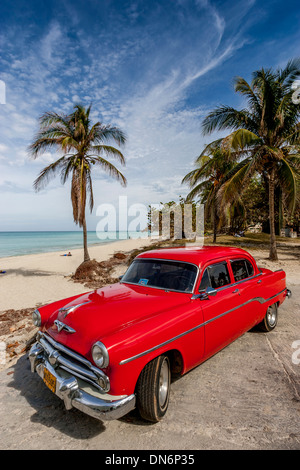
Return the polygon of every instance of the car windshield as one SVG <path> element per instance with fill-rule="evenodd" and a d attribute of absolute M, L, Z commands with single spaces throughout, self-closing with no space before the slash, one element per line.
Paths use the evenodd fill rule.
<path fill-rule="evenodd" d="M 122 278 L 121 282 L 150 287 L 181 292 L 192 293 L 197 273 L 197 267 L 192 264 L 184 262 L 152 259 L 135 259 Z"/>

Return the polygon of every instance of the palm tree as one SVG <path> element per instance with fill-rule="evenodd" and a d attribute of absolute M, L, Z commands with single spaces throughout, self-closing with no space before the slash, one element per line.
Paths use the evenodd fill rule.
<path fill-rule="evenodd" d="M 270 248 L 269 259 L 278 260 L 277 254 L 275 230 L 275 213 L 274 200 L 275 188 L 281 186 L 289 211 L 293 211 L 298 197 L 300 154 L 300 106 L 292 101 L 293 90 L 291 88 L 292 83 L 300 74 L 300 58 L 289 62 L 283 70 L 262 69 L 254 72 L 251 84 L 239 76 L 235 80 L 235 91 L 242 94 L 247 100 L 247 108 L 240 110 L 227 106 L 218 107 L 207 115 L 203 122 L 203 130 L 204 134 L 210 133 L 215 130 L 231 129 L 231 133 L 222 142 L 223 148 L 240 154 L 242 164 L 224 186 L 221 192 L 223 204 L 229 204 L 241 194 L 255 173 L 261 174 L 268 184 L 270 239 Z"/>
<path fill-rule="evenodd" d="M 220 189 L 225 182 L 229 175 L 231 175 L 231 171 L 235 166 L 233 153 L 229 154 L 221 148 L 222 138 L 206 146 L 202 153 L 195 161 L 196 168 L 187 174 L 182 180 L 182 184 L 187 183 L 191 189 L 186 198 L 187 202 L 194 200 L 195 196 L 200 196 L 200 203 L 205 205 L 205 216 L 210 215 L 213 225 L 213 242 L 216 242 L 217 231 L 220 221 L 224 219 L 224 213 L 220 213 L 217 196 Z"/>
<path fill-rule="evenodd" d="M 63 185 L 71 175 L 71 198 L 74 222 L 83 228 L 84 261 L 90 261 L 87 245 L 87 232 L 85 212 L 87 195 L 89 198 L 89 206 L 92 213 L 94 203 L 92 181 L 92 169 L 94 165 L 100 167 L 116 179 L 125 187 L 126 179 L 120 171 L 109 161 L 105 157 L 112 157 L 117 159 L 121 164 L 125 166 L 125 158 L 119 149 L 107 144 L 112 140 L 120 146 L 125 144 L 126 138 L 124 134 L 120 129 L 98 122 L 92 125 L 90 118 L 91 105 L 87 109 L 81 105 L 76 105 L 73 112 L 68 115 L 46 112 L 39 119 L 39 130 L 29 148 L 29 155 L 35 159 L 48 149 L 56 149 L 64 155 L 43 169 L 34 182 L 34 187 L 36 191 L 43 189 L 52 178 L 59 174 Z"/>

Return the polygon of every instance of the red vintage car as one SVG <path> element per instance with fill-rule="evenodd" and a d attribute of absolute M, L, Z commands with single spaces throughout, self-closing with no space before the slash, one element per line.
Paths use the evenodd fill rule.
<path fill-rule="evenodd" d="M 117 419 L 137 407 L 141 417 L 148 421 L 157 422 L 164 416 L 168 407 L 171 379 L 172 375 L 182 375 L 197 366 L 256 325 L 267 332 L 273 330 L 277 324 L 278 306 L 292 293 L 286 287 L 286 276 L 283 270 L 273 272 L 267 269 L 258 268 L 252 256 L 243 249 L 205 246 L 201 248 L 168 248 L 145 252 L 137 256 L 119 282 L 88 293 L 49 304 L 36 310 L 33 315 L 34 324 L 40 327 L 36 341 L 29 353 L 32 372 L 36 371 L 50 389 L 63 400 L 67 409 L 74 407 L 94 417 L 101 419 Z"/>

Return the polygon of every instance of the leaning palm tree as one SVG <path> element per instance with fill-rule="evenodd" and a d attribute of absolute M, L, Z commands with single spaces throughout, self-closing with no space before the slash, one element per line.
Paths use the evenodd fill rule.
<path fill-rule="evenodd" d="M 83 228 L 84 261 L 90 261 L 87 244 L 87 230 L 85 213 L 87 196 L 89 197 L 89 205 L 91 213 L 94 205 L 92 181 L 92 166 L 98 166 L 115 178 L 125 187 L 126 179 L 123 175 L 106 157 L 116 158 L 121 164 L 125 166 L 125 158 L 119 149 L 107 144 L 112 140 L 120 146 L 124 144 L 126 140 L 124 133 L 118 128 L 98 122 L 92 125 L 90 118 L 91 105 L 87 109 L 81 105 L 76 105 L 73 112 L 68 115 L 47 112 L 42 115 L 39 120 L 40 127 L 32 143 L 29 147 L 29 154 L 32 158 L 36 158 L 47 150 L 55 149 L 62 153 L 62 156 L 42 170 L 33 185 L 36 191 L 43 189 L 52 178 L 59 174 L 63 185 L 71 176 L 71 198 L 74 222 Z"/>
<path fill-rule="evenodd" d="M 275 213 L 274 200 L 275 188 L 280 185 L 285 197 L 288 208 L 292 212 L 296 204 L 299 185 L 300 143 L 300 105 L 293 102 L 291 86 L 295 79 L 300 76 L 300 58 L 289 62 L 283 70 L 259 70 L 253 73 L 253 79 L 250 85 L 241 77 L 235 78 L 235 91 L 241 93 L 247 101 L 247 108 L 240 110 L 227 106 L 221 106 L 212 111 L 203 121 L 203 128 L 204 134 L 210 133 L 215 130 L 231 130 L 231 133 L 221 142 L 226 150 L 240 153 L 242 163 L 232 177 L 224 186 L 221 192 L 223 204 L 229 204 L 241 194 L 255 173 L 261 174 L 268 182 L 269 202 L 270 248 L 269 259 L 278 260 L 277 253 L 275 230 Z"/>

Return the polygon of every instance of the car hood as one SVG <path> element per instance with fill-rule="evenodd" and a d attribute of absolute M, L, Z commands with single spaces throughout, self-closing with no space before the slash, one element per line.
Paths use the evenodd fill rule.
<path fill-rule="evenodd" d="M 180 307 L 182 304 L 190 302 L 191 295 L 183 293 L 166 291 L 148 287 L 117 283 L 82 295 L 53 311 L 45 325 L 44 329 L 57 341 L 86 356 L 90 354 L 91 345 L 98 340 L 102 341 L 109 336 L 138 322 L 142 322 L 163 312 Z M 58 321 L 67 326 L 59 331 L 60 326 Z M 68 326 L 75 332 L 67 331 Z"/>

